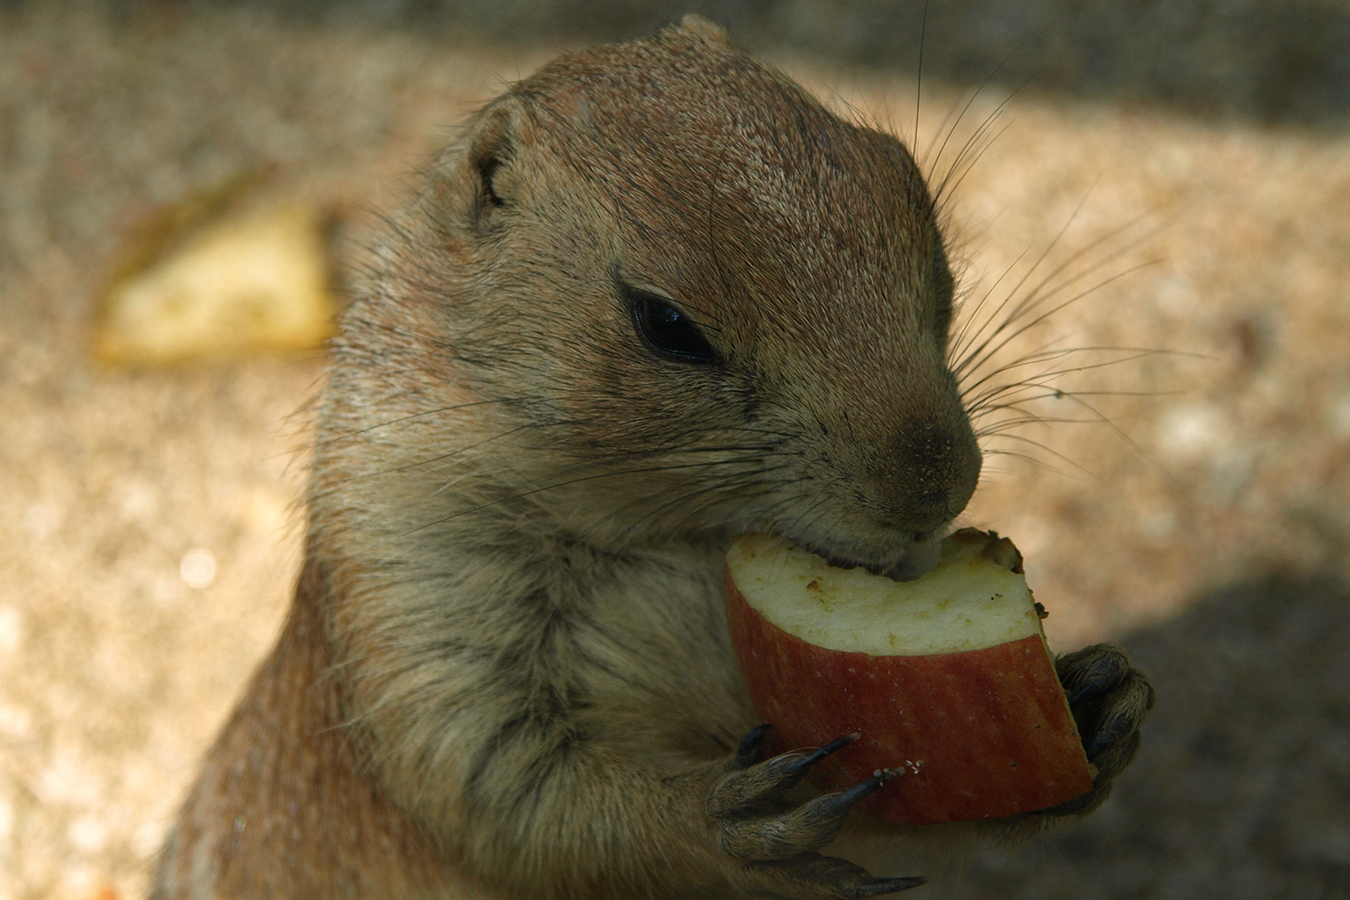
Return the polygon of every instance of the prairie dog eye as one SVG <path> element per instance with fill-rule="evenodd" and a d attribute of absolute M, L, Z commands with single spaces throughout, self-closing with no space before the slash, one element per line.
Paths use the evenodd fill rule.
<path fill-rule="evenodd" d="M 687 362 L 713 363 L 718 361 L 718 355 L 696 324 L 684 313 L 664 298 L 620 282 L 619 290 L 628 308 L 638 333 L 651 350 L 663 357 Z"/>

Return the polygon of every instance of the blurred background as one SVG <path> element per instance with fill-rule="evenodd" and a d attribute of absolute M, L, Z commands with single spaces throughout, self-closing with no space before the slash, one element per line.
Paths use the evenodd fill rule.
<path fill-rule="evenodd" d="M 1259 0 L 934 0 L 924 3 L 810 0 L 707 3 L 358 0 L 332 3 L 0 3 L 0 898 L 134 898 L 142 893 L 151 859 L 203 752 L 278 628 L 299 557 L 293 505 L 305 477 L 306 403 L 322 380 L 324 322 L 361 266 L 380 217 L 416 190 L 419 172 L 471 111 L 561 49 L 649 32 L 687 11 L 702 11 L 843 113 L 896 130 L 946 190 L 943 208 L 962 278 L 966 335 L 989 333 L 1022 301 L 1054 312 L 982 369 L 1037 358 L 992 376 L 997 384 L 1024 381 L 1030 421 L 987 441 L 989 474 L 962 522 L 1007 532 L 1020 544 L 1056 650 L 1106 638 L 1125 642 L 1161 692 L 1141 756 L 1102 811 L 1008 854 L 989 849 L 921 890 L 938 898 L 1350 898 L 1350 39 L 1350 2 Z M 243 274 L 264 246 L 277 254 L 272 281 Z M 290 318 L 277 311 L 288 296 L 310 304 Z M 271 298 L 239 313 L 240 296 Z"/>

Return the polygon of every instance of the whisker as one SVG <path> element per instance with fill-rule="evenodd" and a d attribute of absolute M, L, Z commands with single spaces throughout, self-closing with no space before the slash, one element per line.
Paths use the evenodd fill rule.
<path fill-rule="evenodd" d="M 1014 322 L 1024 313 L 1026 305 L 1036 297 L 1036 288 L 1005 316 L 1003 312 L 1018 296 L 1027 282 L 1054 250 L 1080 213 L 1087 199 L 1085 195 L 1054 237 L 1018 281 L 1013 285 L 1006 298 L 972 337 L 972 342 L 978 338 L 989 324 L 994 324 L 994 329 L 979 346 L 971 350 L 968 346 L 962 348 L 957 365 L 952 368 L 959 378 L 974 358 L 980 355 L 988 345 L 1005 327 Z M 1089 248 L 1084 248 L 1067 260 L 1041 280 L 1040 285 L 1044 285 Z M 1021 260 L 1028 250 L 1024 250 L 1014 261 L 1013 266 Z"/>
<path fill-rule="evenodd" d="M 925 0 L 922 16 L 917 68 L 916 73 L 915 107 L 914 126 L 914 140 L 913 147 L 916 154 L 918 149 L 920 115 L 922 92 L 923 60 L 924 54 L 927 22 L 929 6 L 928 0 Z"/>
<path fill-rule="evenodd" d="M 1086 346 L 1034 352 L 1030 355 L 1013 360 L 990 371 L 974 382 L 962 385 L 962 398 L 967 397 L 974 390 L 979 388 L 988 382 L 1015 369 L 1047 362 L 1053 362 L 1073 355 L 1096 352 L 1114 352 L 1131 353 L 1129 356 L 1038 373 L 1032 377 L 1039 380 L 1108 367 L 1160 355 L 1168 355 L 1170 351 L 1108 346 Z"/>
<path fill-rule="evenodd" d="M 807 505 L 795 519 L 789 529 L 793 533 L 799 534 L 803 533 L 802 524 L 806 517 L 822 504 L 828 500 L 827 492 L 843 478 L 842 474 L 836 474 L 834 477 L 822 484 L 809 505 Z M 810 523 L 814 526 L 815 522 Z"/>
<path fill-rule="evenodd" d="M 792 468 L 792 463 L 786 462 L 777 465 L 765 467 L 758 467 L 752 471 L 740 474 L 694 491 L 685 492 L 651 509 L 630 524 L 635 527 L 647 521 L 658 517 L 674 506 L 711 493 L 736 494 L 739 500 L 751 499 L 755 494 L 746 495 L 744 487 L 762 485 L 767 489 L 773 486 L 762 479 L 765 474 Z M 645 502 L 645 498 L 629 504 L 616 512 L 621 513 L 625 510 L 640 503 Z M 687 522 L 697 511 L 692 511 L 684 517 L 683 522 Z"/>
<path fill-rule="evenodd" d="M 957 372 L 957 366 L 964 355 L 964 349 L 969 345 L 967 340 L 974 341 L 984 329 L 999 319 L 1000 314 L 1015 294 L 1015 288 L 990 315 L 981 319 L 980 314 L 984 305 L 1003 281 L 1021 261 L 1029 250 L 1023 250 L 984 293 L 969 312 L 962 316 L 964 320 L 953 339 L 947 357 L 953 361 L 953 371 Z M 978 322 L 979 326 L 967 339 L 968 330 Z"/>
<path fill-rule="evenodd" d="M 1042 312 L 1033 319 L 1019 325 L 995 344 L 981 350 L 979 358 L 971 357 L 973 364 L 966 368 L 964 364 L 958 378 L 966 372 L 977 370 L 997 353 L 1018 337 L 1046 321 L 1050 317 L 1106 286 L 1150 264 L 1140 263 L 1110 277 L 1072 296 L 1055 306 Z M 1007 325 L 1013 324 L 1011 318 L 992 334 L 991 338 L 996 336 Z"/>
<path fill-rule="evenodd" d="M 1125 247 L 1076 275 L 1063 284 L 1050 288 L 1051 283 L 1080 259 L 1138 223 L 1143 217 L 1138 217 L 1130 222 L 1109 231 L 1070 255 L 1044 276 L 1017 304 L 1005 317 L 1002 310 L 1020 294 L 1030 279 L 1046 261 L 1080 214 L 1089 195 L 1085 194 L 1055 236 L 1013 287 L 1006 298 L 975 334 L 981 333 L 984 327 L 996 323 L 995 329 L 986 339 L 986 344 L 1003 330 L 1060 291 L 1105 266 L 1151 236 L 1146 234 L 1135 245 Z M 983 345 L 968 355 L 973 357 L 983 350 Z M 1025 256 L 1025 249 L 1014 262 L 1013 267 Z M 969 360 L 963 357 L 960 365 L 965 366 Z"/>
<path fill-rule="evenodd" d="M 1010 433 L 1015 429 L 1020 429 L 1030 425 L 1036 425 L 1048 427 L 1052 425 L 1097 424 L 1098 420 L 1091 418 L 1077 418 L 1066 416 L 1050 416 L 1035 414 L 1025 415 L 996 421 L 979 429 L 976 433 L 978 437 L 983 438 L 994 437 Z"/>
<path fill-rule="evenodd" d="M 399 417 L 362 428 L 322 438 L 316 441 L 316 446 L 324 446 L 343 441 L 384 428 L 433 415 L 457 411 L 484 405 L 517 403 L 540 399 L 539 398 L 522 397 L 518 398 L 508 398 L 486 399 L 432 409 Z"/>
<path fill-rule="evenodd" d="M 932 160 L 930 171 L 935 171 L 948 144 L 962 120 L 973 104 L 989 85 L 998 72 L 1021 47 L 1020 42 L 989 72 L 980 86 L 973 91 L 958 115 L 948 128 L 936 155 Z M 964 148 L 934 191 L 935 206 L 945 194 L 945 185 L 962 158 Z M 1017 95 L 1031 80 L 1027 80 L 999 104 L 977 131 L 984 128 L 990 120 L 1001 114 L 1013 97 Z M 939 127 L 939 133 L 945 127 L 951 115 L 950 110 Z"/>
<path fill-rule="evenodd" d="M 1141 215 L 1134 220 L 1108 232 L 1092 242 L 1086 247 L 1072 254 L 1046 275 L 1013 315 L 1013 319 L 1026 315 L 1039 306 L 1151 240 L 1156 236 L 1157 230 L 1146 232 L 1135 240 L 1116 249 L 1052 288 L 1050 286 L 1054 279 L 1067 271 L 1071 265 L 1086 254 L 1098 248 L 1137 225 L 1145 218 Z M 1104 284 L 1147 264 L 1140 264 L 1123 272 L 1114 274 Z"/>
<path fill-rule="evenodd" d="M 1072 397 L 1071 392 L 1057 392 L 1021 398 L 1017 401 L 992 405 L 980 411 L 972 420 L 978 422 L 1000 413 L 1017 413 L 1019 417 L 1007 416 L 991 419 L 988 423 L 980 427 L 979 434 L 989 433 L 990 429 L 1001 426 L 1015 419 L 1022 424 L 1039 422 L 1065 424 L 1097 422 L 1096 418 L 1083 419 L 1060 415 L 1052 415 L 1027 409 L 1021 404 L 1049 400 L 1063 401 Z M 1082 392 L 1084 396 L 1116 397 L 1121 396 L 1154 396 L 1146 393 Z"/>
<path fill-rule="evenodd" d="M 1010 434 L 1003 434 L 998 436 L 1002 440 L 1015 441 L 1035 447 L 1040 450 L 1051 455 L 1084 474 L 1095 477 L 1095 474 L 1074 460 L 1050 447 L 1043 442 L 1020 435 Z M 986 452 L 994 454 L 1024 458 L 1029 458 L 1011 451 L 1003 451 L 995 449 Z"/>
<path fill-rule="evenodd" d="M 524 491 L 487 503 L 475 505 L 417 527 L 405 532 L 404 537 L 445 523 L 461 516 L 470 514 L 499 505 L 539 494 L 543 492 L 586 482 L 628 475 L 696 468 L 726 464 L 725 460 L 712 460 L 698 463 L 674 463 L 658 466 L 644 467 L 588 474 L 556 482 L 540 487 Z"/>
<path fill-rule="evenodd" d="M 1011 122 L 1003 123 L 998 130 L 988 134 L 984 134 L 1003 114 L 1003 108 L 1011 99 L 1011 95 L 1000 106 L 972 136 L 963 147 L 953 164 L 953 168 L 945 175 L 934 194 L 934 204 L 942 202 L 949 193 L 957 191 L 987 152 L 996 144 L 998 140 L 1011 126 Z"/>
<path fill-rule="evenodd" d="M 986 451 L 986 455 L 997 456 L 1021 460 L 1035 466 L 1057 474 L 1064 474 L 1063 470 L 1050 464 L 1045 460 L 1033 454 L 1008 450 L 993 449 Z M 1014 471 L 1010 468 L 1004 470 L 1005 474 Z"/>

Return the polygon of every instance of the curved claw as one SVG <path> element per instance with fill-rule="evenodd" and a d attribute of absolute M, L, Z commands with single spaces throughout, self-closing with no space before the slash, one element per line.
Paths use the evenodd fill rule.
<path fill-rule="evenodd" d="M 1090 741 L 1085 749 L 1089 761 L 1095 763 L 1100 756 L 1108 749 L 1124 740 L 1138 725 L 1138 720 L 1127 714 L 1123 713 L 1114 716 L 1100 726 L 1096 734 Z"/>
<path fill-rule="evenodd" d="M 769 726 L 761 726 L 751 731 L 742 741 L 726 774 L 713 788 L 707 799 L 707 810 L 715 819 L 737 814 L 766 813 L 782 809 L 786 802 L 786 792 L 796 785 L 813 765 L 859 737 L 856 733 L 844 736 L 812 751 L 798 751 L 782 754 L 765 761 L 741 765 L 743 759 L 758 754 L 759 746 Z"/>
<path fill-rule="evenodd" d="M 896 770 L 882 770 L 847 790 L 820 796 L 794 808 L 770 816 L 724 821 L 720 838 L 723 850 L 735 858 L 746 860 L 785 860 L 823 847 L 837 836 L 848 814 L 857 803 L 897 776 Z"/>
<path fill-rule="evenodd" d="M 846 861 L 813 853 L 805 853 L 787 860 L 749 864 L 743 867 L 735 881 L 742 894 L 759 897 L 790 898 L 794 900 L 855 900 L 897 893 L 925 884 L 927 880 L 921 876 L 905 877 L 874 877 L 864 869 Z"/>
<path fill-rule="evenodd" d="M 870 897 L 896 893 L 926 884 L 927 880 L 922 876 L 878 878 L 858 887 L 856 897 Z"/>
<path fill-rule="evenodd" d="M 818 851 L 837 836 L 854 805 L 898 776 L 898 770 L 884 769 L 846 790 L 819 796 L 797 806 L 788 795 L 812 766 L 861 737 L 856 733 L 844 735 L 817 748 L 786 753 L 757 762 L 769 728 L 762 725 L 746 734 L 726 766 L 726 772 L 712 787 L 705 799 L 705 808 L 716 829 L 716 842 L 732 863 L 731 878 L 742 894 L 800 900 L 853 900 L 896 893 L 926 883 L 923 877 L 875 878 L 864 869 L 843 860 L 821 855 Z"/>
<path fill-rule="evenodd" d="M 734 770 L 744 770 L 758 761 L 761 743 L 773 727 L 769 724 L 763 724 L 753 729 L 743 737 L 738 747 L 730 768 Z"/>
<path fill-rule="evenodd" d="M 807 754 L 795 763 L 795 772 L 799 778 L 803 775 L 814 765 L 833 753 L 861 737 L 860 733 L 853 732 L 828 743 Z"/>
<path fill-rule="evenodd" d="M 823 796 L 805 805 L 809 807 L 815 807 L 819 815 L 843 814 L 864 798 L 895 778 L 900 772 L 895 769 L 883 769 L 876 772 L 869 778 L 847 790 Z"/>

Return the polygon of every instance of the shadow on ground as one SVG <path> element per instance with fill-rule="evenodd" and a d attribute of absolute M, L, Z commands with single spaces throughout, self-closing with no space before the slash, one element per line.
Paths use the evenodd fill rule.
<path fill-rule="evenodd" d="M 1161 701 L 1146 727 L 1144 749 L 1107 804 L 1091 818 L 1065 827 L 1002 859 L 990 855 L 933 893 L 942 897 L 1058 900 L 1091 896 L 1100 900 L 1197 898 L 1330 900 L 1350 896 L 1350 623 L 1350 585 L 1333 577 L 1299 578 L 1278 576 L 1217 591 L 1179 618 L 1124 639 L 1138 665 L 1153 676 Z"/>
<path fill-rule="evenodd" d="M 1203 117 L 1236 116 L 1271 122 L 1315 123 L 1340 128 L 1350 122 L 1350 5 L 1342 0 L 1123 0 L 907 0 L 552 0 L 300 0 L 255 0 L 295 18 L 442 29 L 451 37 L 466 32 L 501 40 L 620 39 L 649 31 L 688 12 L 700 12 L 731 28 L 737 39 L 758 50 L 773 45 L 895 71 L 914 71 L 923 33 L 923 75 L 977 85 L 987 78 L 1004 87 L 1161 104 Z"/>

